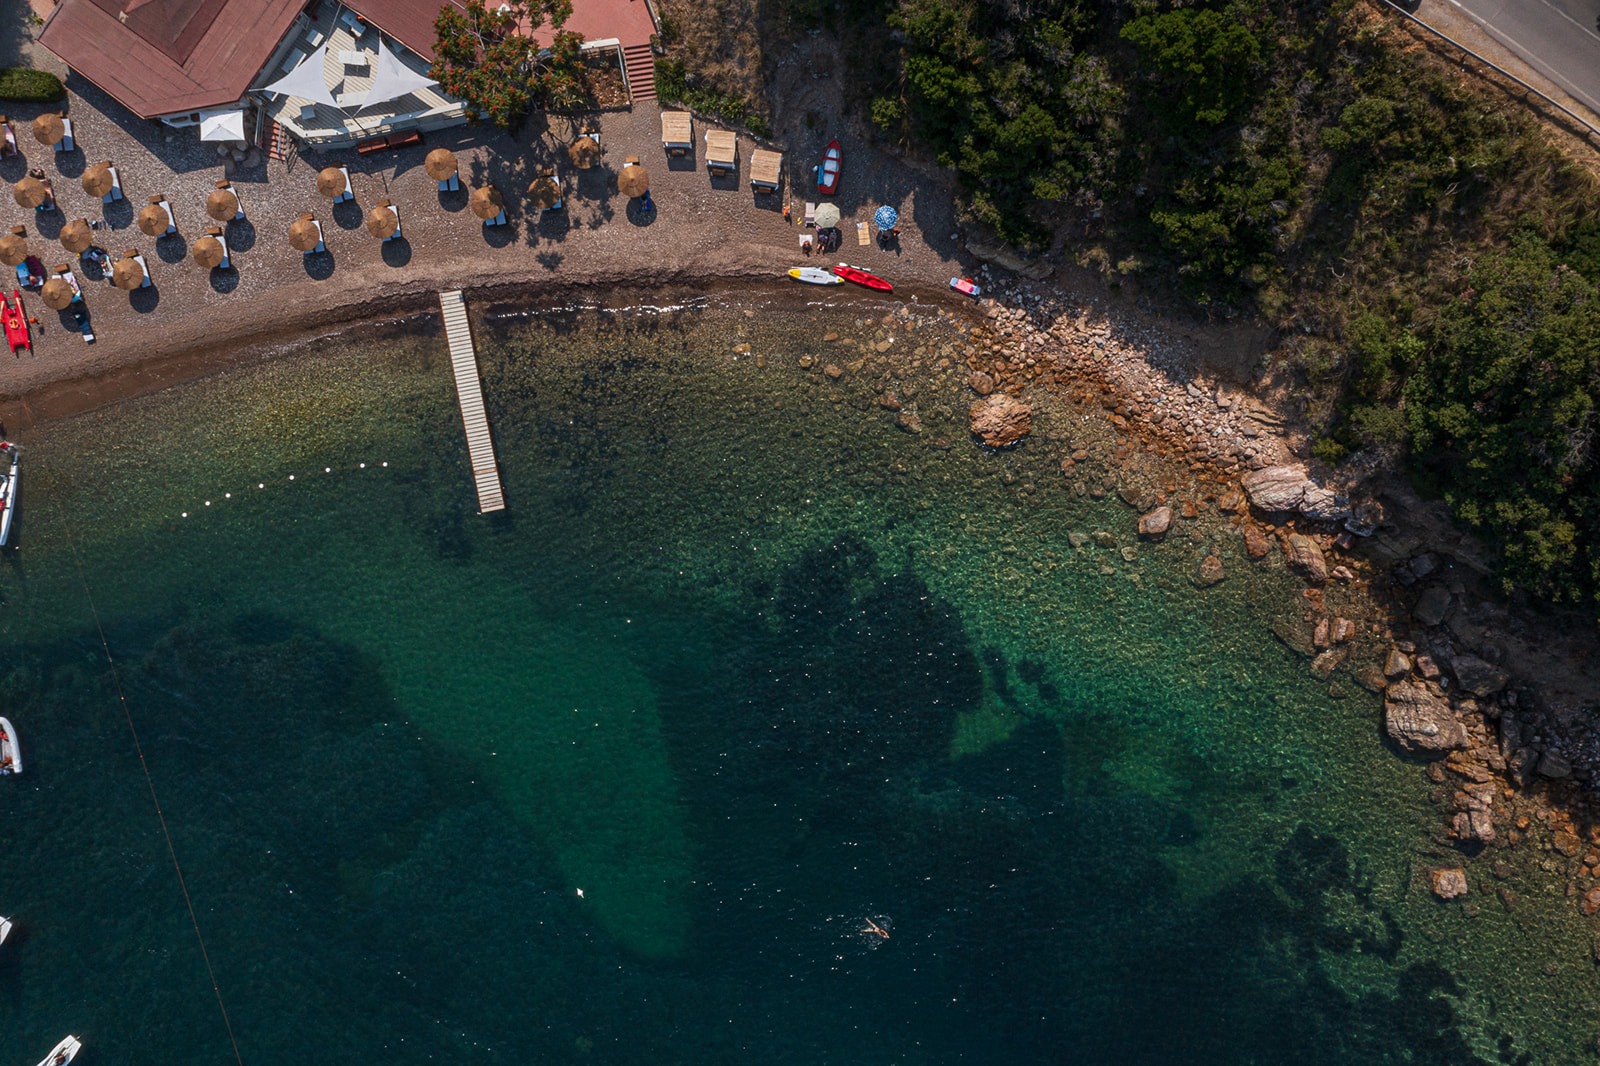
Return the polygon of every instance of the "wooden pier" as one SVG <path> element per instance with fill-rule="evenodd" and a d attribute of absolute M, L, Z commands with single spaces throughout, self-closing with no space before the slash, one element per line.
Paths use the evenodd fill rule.
<path fill-rule="evenodd" d="M 492 439 L 485 411 L 477 363 L 465 303 L 459 289 L 439 293 L 459 401 L 479 503 L 479 514 L 503 511 L 505 506 Z"/>

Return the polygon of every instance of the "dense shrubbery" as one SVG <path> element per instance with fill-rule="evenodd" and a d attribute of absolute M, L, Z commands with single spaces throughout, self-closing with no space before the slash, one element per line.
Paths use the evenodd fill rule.
<path fill-rule="evenodd" d="M 50 72 L 24 68 L 2 68 L 0 72 L 0 100 L 26 102 L 46 102 L 60 99 L 65 93 L 64 85 L 58 77 Z"/>
<path fill-rule="evenodd" d="M 715 117 L 730 125 L 743 126 L 756 136 L 762 138 L 770 137 L 770 129 L 764 117 L 738 96 L 701 85 L 691 84 L 692 76 L 682 62 L 659 59 L 655 63 L 654 81 L 657 94 L 663 104 L 678 104 L 700 114 Z"/>

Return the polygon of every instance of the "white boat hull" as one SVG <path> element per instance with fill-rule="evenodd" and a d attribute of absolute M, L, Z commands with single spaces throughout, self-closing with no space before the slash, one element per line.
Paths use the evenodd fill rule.
<path fill-rule="evenodd" d="M 842 284 L 843 280 L 827 269 L 815 267 L 799 267 L 789 269 L 788 274 L 791 278 L 806 283 L 820 285 L 833 285 Z"/>
<path fill-rule="evenodd" d="M 11 920 L 4 918 L 0 918 L 0 944 L 3 944 L 6 939 L 9 935 L 12 929 L 12 924 Z"/>
<path fill-rule="evenodd" d="M 20 774 L 24 768 L 18 739 L 14 729 L 8 719 L 0 716 L 0 732 L 4 739 L 0 739 L 0 774 Z"/>
<path fill-rule="evenodd" d="M 81 1048 L 81 1042 L 75 1037 L 69 1035 L 56 1045 L 46 1057 L 39 1062 L 38 1066 L 64 1066 L 72 1061 Z"/>
<path fill-rule="evenodd" d="M 19 482 L 20 450 L 14 445 L 9 445 L 10 464 L 8 473 L 4 477 L 4 484 L 0 488 L 0 547 L 5 546 L 8 541 L 13 519 Z"/>

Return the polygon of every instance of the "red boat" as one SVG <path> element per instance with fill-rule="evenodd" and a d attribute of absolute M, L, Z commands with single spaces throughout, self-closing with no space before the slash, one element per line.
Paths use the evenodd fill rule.
<path fill-rule="evenodd" d="M 841 263 L 832 268 L 835 275 L 845 280 L 878 291 L 889 292 L 893 291 L 893 284 L 861 268 Z"/>
<path fill-rule="evenodd" d="M 25 349 L 31 353 L 31 341 L 28 320 L 19 290 L 15 290 L 10 302 L 0 295 L 0 324 L 3 324 L 5 335 L 13 354 Z"/>
<path fill-rule="evenodd" d="M 823 195 L 836 195 L 842 168 L 842 150 L 838 140 L 834 139 L 828 143 L 824 151 L 821 162 L 817 170 L 817 183 L 819 193 Z"/>

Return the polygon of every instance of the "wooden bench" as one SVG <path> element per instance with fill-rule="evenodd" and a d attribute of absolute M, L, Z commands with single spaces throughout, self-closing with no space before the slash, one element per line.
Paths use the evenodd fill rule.
<path fill-rule="evenodd" d="M 387 150 L 407 147 L 424 143 L 421 132 L 413 130 L 377 136 L 357 142 L 356 147 L 358 154 L 364 155 Z"/>

